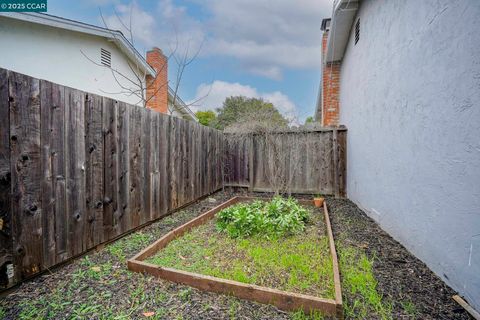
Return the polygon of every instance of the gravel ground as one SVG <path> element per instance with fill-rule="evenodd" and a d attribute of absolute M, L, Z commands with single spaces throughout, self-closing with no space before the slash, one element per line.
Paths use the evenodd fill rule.
<path fill-rule="evenodd" d="M 117 241 L 104 248 L 24 283 L 0 299 L 0 318 L 9 319 L 214 319 L 304 319 L 298 314 L 292 314 L 280 311 L 274 307 L 237 299 L 232 297 L 205 292 L 128 271 L 125 260 L 169 231 L 233 196 L 231 191 L 217 193 Z M 455 304 L 450 297 L 455 293 L 408 251 L 384 232 L 356 206 L 348 200 L 328 199 L 334 235 L 343 243 L 360 247 L 369 257 L 374 258 L 373 272 L 378 282 L 378 289 L 385 299 L 393 302 L 393 319 L 470 319 L 465 311 Z M 405 313 L 401 304 L 395 302 L 410 300 L 415 304 L 415 315 Z M 353 303 L 355 297 L 344 289 L 345 303 Z M 366 319 L 377 319 L 377 315 L 373 314 Z"/>

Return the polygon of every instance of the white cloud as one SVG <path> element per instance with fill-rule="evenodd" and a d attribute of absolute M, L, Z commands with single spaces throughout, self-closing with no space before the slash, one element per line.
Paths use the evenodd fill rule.
<path fill-rule="evenodd" d="M 129 5 L 120 4 L 115 6 L 115 10 L 116 14 L 114 13 L 110 15 L 103 15 L 104 21 L 108 28 L 121 31 L 127 39 L 131 40 L 132 35 L 134 43 L 139 41 L 144 45 L 150 47 L 155 45 L 155 39 L 154 35 L 155 25 L 155 21 L 154 17 L 142 9 L 134 2 Z M 131 23 L 131 31 L 130 28 L 130 21 Z"/>
<path fill-rule="evenodd" d="M 215 109 L 221 107 L 226 98 L 232 96 L 244 96 L 249 97 L 262 98 L 266 101 L 270 102 L 285 116 L 290 119 L 296 118 L 297 110 L 296 105 L 286 95 L 279 91 L 269 92 L 260 92 L 255 88 L 248 85 L 243 85 L 239 83 L 232 83 L 217 80 L 210 84 L 202 84 L 198 86 L 195 98 L 190 102 L 200 99 L 191 109 L 200 110 Z"/>
<path fill-rule="evenodd" d="M 261 97 L 270 102 L 279 109 L 280 112 L 288 117 L 292 117 L 296 115 L 296 106 L 289 98 L 289 97 L 279 91 L 274 92 L 261 94 Z"/>
<path fill-rule="evenodd" d="M 172 0 L 159 0 L 157 7 L 157 37 L 163 49 L 171 52 L 175 51 L 178 55 L 182 55 L 187 51 L 191 55 L 202 47 L 205 37 L 204 25 L 187 14 L 187 7 L 175 5 Z"/>
<path fill-rule="evenodd" d="M 274 79 L 281 79 L 281 70 L 285 68 L 298 69 L 317 68 L 320 64 L 321 34 L 320 30 L 321 18 L 331 16 L 332 0 L 272 0 L 202 0 L 203 5 L 212 13 L 210 25 L 211 36 L 207 47 L 210 54 L 217 54 L 231 56 L 237 58 L 248 71 Z"/>
<path fill-rule="evenodd" d="M 135 45 L 141 51 L 146 51 L 155 46 L 161 48 L 167 55 L 174 51 L 181 56 L 188 49 L 190 53 L 193 53 L 201 47 L 205 37 L 202 25 L 186 13 L 186 7 L 173 5 L 172 0 L 159 0 L 156 11 L 151 11 L 147 12 L 134 1 L 128 5 L 120 4 L 114 6 L 115 12 L 103 15 L 108 28 L 119 30 L 130 40 L 131 36 L 129 31 L 131 19 L 131 30 Z"/>
<path fill-rule="evenodd" d="M 135 1 L 130 5 L 117 5 L 116 10 L 125 22 L 129 21 L 129 9 L 132 8 L 132 22 L 135 36 L 147 49 L 152 46 L 159 46 L 166 52 L 170 51 L 178 44 L 177 52 L 183 53 L 188 46 L 190 52 L 194 52 L 203 44 L 201 56 L 226 56 L 236 58 L 242 69 L 247 72 L 280 81 L 284 69 L 301 69 L 318 68 L 320 63 L 321 34 L 320 30 L 321 18 L 331 16 L 332 0 L 223 0 L 193 0 L 206 14 L 202 21 L 190 15 L 186 7 L 176 4 L 171 0 L 157 0 L 157 12 L 145 12 Z M 113 13 L 106 19 L 110 27 L 125 30 Z"/>
<path fill-rule="evenodd" d="M 248 67 L 248 71 L 254 74 L 266 77 L 275 80 L 280 80 L 283 78 L 281 68 L 276 66 L 253 66 L 249 68 Z"/>

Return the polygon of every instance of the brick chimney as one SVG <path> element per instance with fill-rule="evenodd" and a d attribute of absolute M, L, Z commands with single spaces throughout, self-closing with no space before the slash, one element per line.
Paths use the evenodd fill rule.
<path fill-rule="evenodd" d="M 146 80 L 147 86 L 146 94 L 147 102 L 147 107 L 162 113 L 168 113 L 168 60 L 160 48 L 154 47 L 153 49 L 147 52 L 146 61 L 156 71 L 157 75 L 156 77 L 148 76 Z"/>
<path fill-rule="evenodd" d="M 330 19 L 325 19 L 322 22 L 323 37 L 322 35 L 322 95 L 321 122 L 323 126 L 339 126 L 339 99 L 340 77 L 340 69 L 341 65 L 340 62 L 326 62 L 327 43 L 330 27 Z"/>

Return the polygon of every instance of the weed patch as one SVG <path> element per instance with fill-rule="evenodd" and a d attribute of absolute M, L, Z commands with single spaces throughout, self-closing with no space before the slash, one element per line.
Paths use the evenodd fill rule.
<path fill-rule="evenodd" d="M 246 237 L 257 235 L 268 238 L 277 238 L 281 236 L 296 234 L 304 231 L 305 223 L 309 217 L 309 211 L 299 205 L 297 200 L 293 198 L 286 199 L 282 197 L 278 196 L 267 202 L 259 200 L 249 203 L 241 203 L 226 208 L 220 211 L 217 215 L 217 228 L 222 231 L 226 232 L 231 238 Z"/>
<path fill-rule="evenodd" d="M 106 251 L 111 255 L 115 257 L 123 263 L 126 259 L 126 252 L 133 250 L 138 250 L 148 244 L 152 240 L 150 235 L 141 232 L 137 232 L 115 242 L 111 244 L 106 247 Z"/>
<path fill-rule="evenodd" d="M 293 313 L 292 314 L 292 320 L 322 320 L 325 318 L 324 317 L 320 312 L 316 312 L 306 313 L 302 310 L 300 310 Z"/>
<path fill-rule="evenodd" d="M 188 301 L 190 298 L 192 293 L 192 289 L 191 288 L 187 288 L 180 291 L 179 294 L 180 299 L 184 302 Z"/>
<path fill-rule="evenodd" d="M 418 311 L 416 308 L 415 304 L 411 301 L 406 301 L 401 303 L 403 309 L 406 315 L 408 315 L 410 318 L 415 319 L 417 318 Z"/>
<path fill-rule="evenodd" d="M 373 260 L 369 259 L 364 253 L 356 248 L 348 246 L 339 246 L 340 266 L 343 289 L 348 291 L 355 298 L 353 303 L 344 303 L 344 309 L 347 316 L 356 319 L 364 319 L 373 313 L 378 315 L 383 319 L 392 319 L 392 304 L 384 301 L 377 289 L 377 282 L 373 274 Z"/>

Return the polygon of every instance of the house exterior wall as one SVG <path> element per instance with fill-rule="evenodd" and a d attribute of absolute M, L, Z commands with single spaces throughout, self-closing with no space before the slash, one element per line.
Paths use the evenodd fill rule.
<path fill-rule="evenodd" d="M 129 103 L 141 105 L 141 99 L 131 94 L 119 93 L 123 91 L 108 68 L 95 65 L 90 59 L 100 64 L 100 47 L 110 51 L 112 67 L 116 69 L 130 79 L 137 79 L 128 65 L 126 56 L 121 52 L 117 46 L 104 38 L 16 20 L 0 16 L 0 41 L 1 45 L 0 62 L 0 67 L 18 72 L 34 77 L 46 80 Z M 124 86 L 139 89 L 121 76 L 117 76 L 118 80 Z"/>
<path fill-rule="evenodd" d="M 354 46 L 354 34 L 351 33 L 343 61 L 340 78 L 340 122 L 348 127 L 348 147 L 347 186 L 348 197 L 359 205 L 388 232 L 425 263 L 480 311 L 480 32 L 480 1 L 454 1 L 448 0 L 398 1 L 364 0 L 357 14 L 360 19 L 360 41 Z"/>

